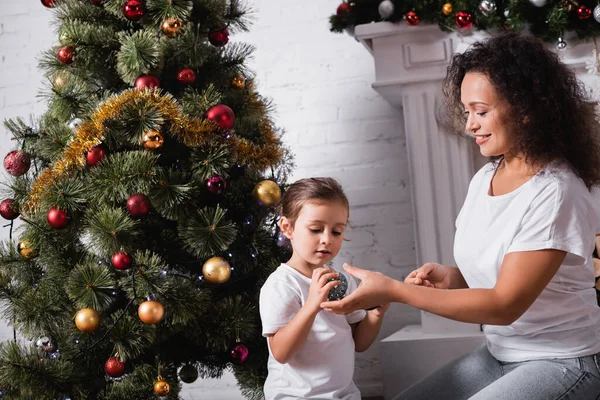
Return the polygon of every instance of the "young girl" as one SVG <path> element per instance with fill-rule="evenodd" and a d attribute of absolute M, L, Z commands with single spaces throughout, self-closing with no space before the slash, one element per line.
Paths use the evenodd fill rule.
<path fill-rule="evenodd" d="M 329 291 L 340 284 L 339 272 L 324 266 L 338 254 L 341 247 L 348 219 L 349 203 L 340 185 L 332 178 L 311 178 L 299 180 L 289 187 L 280 204 L 280 228 L 291 243 L 293 251 L 291 259 L 273 272 L 262 287 L 260 295 L 260 312 L 264 335 L 268 341 L 269 352 L 268 375 L 264 389 L 266 400 L 295 399 L 327 399 L 360 400 L 360 393 L 353 382 L 354 351 L 363 352 L 376 340 L 388 304 L 370 311 L 358 310 L 344 316 L 321 311 L 320 304 L 327 299 Z M 347 279 L 348 285 L 346 296 L 357 287 L 352 279 Z"/>

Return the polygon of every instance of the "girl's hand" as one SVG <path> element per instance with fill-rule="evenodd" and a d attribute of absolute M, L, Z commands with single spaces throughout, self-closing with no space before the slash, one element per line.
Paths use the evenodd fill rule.
<path fill-rule="evenodd" d="M 387 310 L 390 308 L 391 303 L 387 303 L 376 307 L 368 312 L 374 316 L 382 318 Z"/>
<path fill-rule="evenodd" d="M 404 283 L 441 289 L 448 289 L 450 286 L 450 276 L 448 267 L 435 263 L 427 263 L 412 272 L 406 277 Z"/>
<path fill-rule="evenodd" d="M 320 304 L 327 300 L 327 296 L 330 290 L 339 284 L 338 273 L 331 269 L 322 267 L 314 270 L 313 269 L 312 282 L 309 289 L 309 293 L 305 305 L 310 310 L 316 314 L 321 310 Z M 330 282 L 326 282 L 331 279 L 337 279 Z"/>

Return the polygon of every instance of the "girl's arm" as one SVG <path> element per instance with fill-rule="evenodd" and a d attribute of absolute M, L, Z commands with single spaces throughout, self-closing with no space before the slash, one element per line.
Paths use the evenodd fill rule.
<path fill-rule="evenodd" d="M 380 330 L 383 320 L 384 314 L 390 306 L 389 303 L 367 312 L 364 319 L 354 325 L 353 330 L 353 336 L 355 344 L 355 352 L 361 352 L 367 350 L 376 338 Z"/>

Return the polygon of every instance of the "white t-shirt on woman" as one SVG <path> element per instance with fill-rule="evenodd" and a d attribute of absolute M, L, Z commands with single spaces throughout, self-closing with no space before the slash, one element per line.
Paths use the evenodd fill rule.
<path fill-rule="evenodd" d="M 365 310 L 358 310 L 346 315 L 339 315 L 322 310 L 317 314 L 309 334 L 303 346 L 288 363 L 282 364 L 275 360 L 269 345 L 268 375 L 264 388 L 265 400 L 304 399 L 321 399 L 360 400 L 361 396 L 353 381 L 355 346 L 350 325 L 361 321 L 366 315 Z M 264 336 L 272 335 L 288 324 L 305 303 L 308 296 L 311 280 L 286 264 L 282 264 L 269 277 L 261 289 L 259 304 Z M 340 271 L 336 271 L 345 275 L 348 282 L 347 296 L 357 288 L 353 278 Z"/>
<path fill-rule="evenodd" d="M 590 193 L 583 182 L 566 162 L 554 161 L 534 177 L 512 192 L 497 196 L 489 196 L 489 190 L 495 167 L 492 163 L 485 165 L 472 179 L 465 202 L 457 218 L 454 251 L 455 259 L 460 270 L 470 288 L 491 288 L 495 286 L 504 257 L 507 253 L 548 249 L 566 250 L 567 256 L 554 277 L 531 306 L 517 321 L 507 326 L 483 325 L 487 346 L 491 354 L 500 361 L 515 362 L 535 359 L 580 357 L 600 352 L 600 312 L 594 287 L 594 274 L 592 255 L 599 218 Z"/>

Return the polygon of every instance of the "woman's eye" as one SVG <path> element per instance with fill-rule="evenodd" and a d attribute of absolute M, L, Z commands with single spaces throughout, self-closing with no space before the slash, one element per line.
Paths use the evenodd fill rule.
<path fill-rule="evenodd" d="M 484 116 L 488 113 L 485 111 L 481 112 L 476 113 L 480 116 Z"/>

